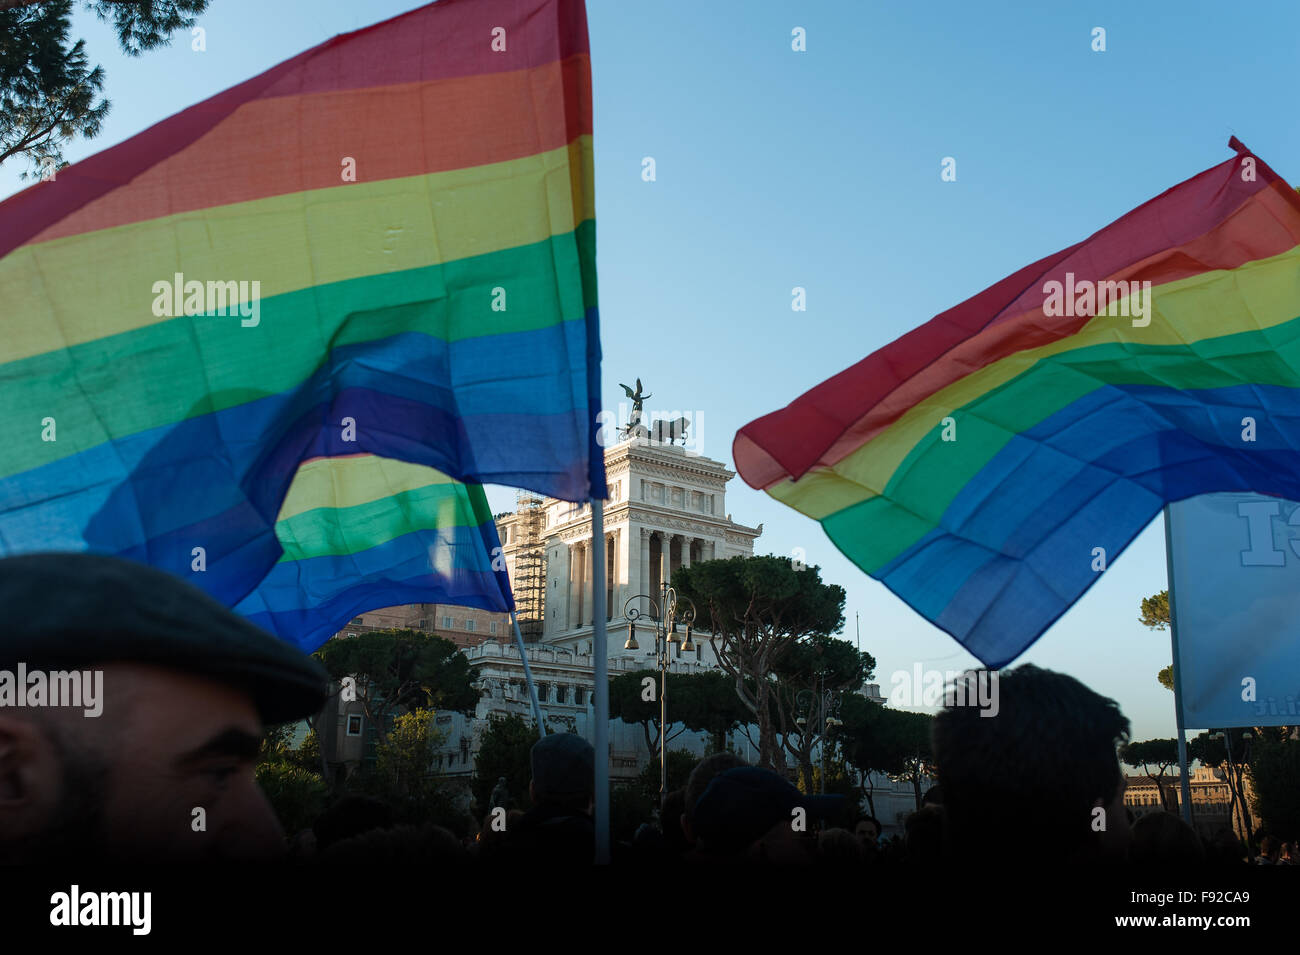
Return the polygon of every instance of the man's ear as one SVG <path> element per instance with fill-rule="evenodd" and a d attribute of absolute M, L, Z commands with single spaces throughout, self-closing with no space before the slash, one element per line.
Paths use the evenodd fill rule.
<path fill-rule="evenodd" d="M 6 844 L 39 831 L 49 822 L 62 796 L 63 772 L 62 758 L 54 742 L 37 722 L 6 715 L 0 710 L 0 857 Z"/>

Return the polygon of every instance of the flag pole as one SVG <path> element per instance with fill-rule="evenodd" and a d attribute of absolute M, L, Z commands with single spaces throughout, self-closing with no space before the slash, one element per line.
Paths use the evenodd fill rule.
<path fill-rule="evenodd" d="M 1182 805 L 1182 818 L 1188 825 L 1192 825 L 1192 812 L 1187 747 L 1185 733 L 1183 701 L 1177 625 L 1175 611 L 1175 590 L 1170 505 L 1166 504 L 1163 511 L 1166 546 L 1168 603 L 1169 608 L 1177 741 L 1177 747 L 1180 770 L 1180 801 Z"/>
<path fill-rule="evenodd" d="M 528 661 L 526 649 L 518 622 L 516 609 L 512 609 L 510 613 L 516 644 L 519 650 L 523 667 L 527 689 L 529 694 L 532 711 L 540 736 L 548 735 L 541 713 L 535 686 Z"/>
<path fill-rule="evenodd" d="M 594 807 L 595 845 L 596 864 L 602 865 L 610 863 L 609 823 L 610 809 L 609 764 L 609 695 L 606 614 L 606 551 L 603 526 L 603 500 L 593 497 L 591 501 L 592 529 L 593 646 L 594 714 L 593 747 L 595 751 Z"/>

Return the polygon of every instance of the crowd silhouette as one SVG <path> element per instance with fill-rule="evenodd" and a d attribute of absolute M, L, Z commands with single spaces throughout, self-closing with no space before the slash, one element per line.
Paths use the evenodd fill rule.
<path fill-rule="evenodd" d="M 883 823 L 842 795 L 808 796 L 779 773 L 749 765 L 729 751 L 699 759 L 683 787 L 667 794 L 660 809 L 612 845 L 611 861 L 616 865 L 684 865 L 893 866 L 925 873 L 962 859 L 981 858 L 1023 866 L 1032 864 L 1175 866 L 1295 864 L 1295 846 L 1259 832 L 1259 855 L 1250 860 L 1246 845 L 1227 826 L 1205 838 L 1174 813 L 1161 811 L 1136 818 L 1123 804 L 1125 782 L 1115 750 L 1128 737 L 1129 725 L 1117 705 L 1067 675 L 1027 665 L 1002 673 L 998 714 L 988 718 L 979 708 L 951 706 L 940 713 L 933 728 L 938 779 L 894 836 L 885 836 Z M 387 856 L 398 847 L 410 857 L 433 852 L 443 860 L 486 865 L 584 865 L 594 860 L 593 780 L 594 751 L 576 734 L 546 736 L 531 749 L 531 811 L 492 806 L 483 816 L 478 834 L 462 841 L 435 826 L 397 833 L 386 830 L 379 806 L 341 802 L 315 826 L 315 859 L 323 862 L 369 852 Z M 339 824 L 368 830 L 337 840 Z"/>
<path fill-rule="evenodd" d="M 592 864 L 596 854 L 594 803 L 595 755 L 590 744 L 575 734 L 546 735 L 531 747 L 528 802 L 511 800 L 501 778 L 469 835 L 413 820 L 375 795 L 344 794 L 316 816 L 310 827 L 287 836 L 254 775 L 262 727 L 318 713 L 326 697 L 327 675 L 317 662 L 267 635 L 189 584 L 154 569 L 95 554 L 12 557 L 0 562 L 0 611 L 10 623 L 0 643 L 0 672 L 85 668 L 103 675 L 103 695 L 83 706 L 0 706 L 0 862 L 239 860 L 460 862 L 502 867 Z M 810 796 L 782 775 L 723 751 L 697 761 L 685 783 L 644 819 L 620 820 L 610 851 L 614 865 L 893 865 L 927 872 L 977 857 L 1031 869 L 1046 862 L 1107 865 L 1290 865 L 1299 862 L 1293 833 L 1253 833 L 1250 849 L 1229 828 L 1200 834 L 1174 814 L 1159 811 L 1135 820 L 1124 804 L 1125 779 L 1116 754 L 1130 727 L 1117 704 L 1062 673 L 1027 665 L 1000 673 L 997 708 L 949 705 L 935 717 L 932 736 L 936 780 L 915 812 L 887 827 L 845 795 Z M 92 702 L 102 713 L 84 717 Z"/>

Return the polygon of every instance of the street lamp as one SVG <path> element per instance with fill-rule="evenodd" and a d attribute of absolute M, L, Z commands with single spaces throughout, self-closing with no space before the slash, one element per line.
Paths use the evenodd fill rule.
<path fill-rule="evenodd" d="M 821 778 L 819 784 L 820 795 L 825 793 L 826 763 L 826 740 L 835 729 L 843 725 L 837 715 L 840 709 L 841 697 L 839 690 L 828 689 L 819 691 L 804 688 L 796 696 L 796 708 L 798 713 L 795 722 L 803 732 L 807 732 L 810 722 L 807 715 L 812 709 L 815 700 L 817 706 L 815 715 L 812 721 L 814 727 L 813 740 L 820 744 L 821 756 Z"/>
<path fill-rule="evenodd" d="M 683 652 L 694 652 L 695 645 L 692 639 L 696 609 L 688 597 L 678 597 L 674 589 L 662 582 L 659 602 L 644 593 L 630 596 L 625 603 L 623 614 L 628 621 L 628 637 L 623 649 L 634 651 L 641 649 L 636 639 L 637 620 L 647 616 L 651 622 L 660 677 L 659 699 L 660 703 L 659 736 L 661 763 L 660 807 L 661 811 L 667 796 L 666 681 L 670 660 L 669 645 L 680 644 Z M 644 614 L 634 602 L 643 599 L 649 603 L 652 612 Z M 685 625 L 685 642 L 682 641 L 677 629 L 679 622 Z"/>

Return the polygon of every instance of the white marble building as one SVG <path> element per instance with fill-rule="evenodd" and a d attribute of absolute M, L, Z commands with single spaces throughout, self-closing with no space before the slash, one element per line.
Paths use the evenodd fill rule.
<path fill-rule="evenodd" d="M 472 775 L 475 755 L 492 716 L 518 715 L 531 725 L 532 710 L 525 686 L 522 663 L 517 646 L 490 641 L 462 651 L 468 658 L 482 696 L 473 717 L 443 712 L 436 717 L 438 730 L 445 738 L 435 751 L 434 771 L 450 776 Z M 525 648 L 548 732 L 574 732 L 590 740 L 593 711 L 592 694 L 594 685 L 592 656 L 560 646 L 532 645 Z M 611 778 L 616 780 L 634 777 L 651 757 L 641 725 L 610 720 L 610 756 Z M 705 735 L 686 730 L 678 723 L 670 725 L 668 750 L 682 749 L 703 756 L 708 741 Z M 643 650 L 637 654 L 628 653 L 608 661 L 609 676 L 655 667 L 654 655 Z M 668 677 L 670 721 L 672 677 L 709 669 L 707 664 L 690 659 L 671 663 Z M 736 732 L 726 742 L 751 759 L 757 758 L 743 732 Z"/>
<path fill-rule="evenodd" d="M 610 657 L 621 657 L 626 631 L 625 607 L 636 594 L 659 594 L 661 581 L 671 582 L 674 571 L 702 560 L 752 555 L 763 526 L 751 527 L 732 521 L 726 510 L 726 484 L 736 475 L 724 465 L 680 446 L 641 439 L 626 441 L 605 450 L 605 460 L 610 497 L 605 503 L 604 524 L 606 616 Z M 544 561 L 541 642 L 580 653 L 591 652 L 593 629 L 592 584 L 593 545 L 590 505 L 545 499 L 541 526 L 530 540 L 517 513 L 498 517 L 508 574 L 515 582 L 522 554 L 540 547 Z M 707 646 L 698 659 L 707 662 Z M 641 611 L 651 611 L 641 599 Z"/>

